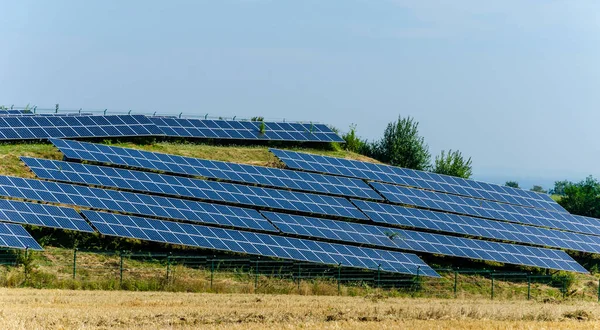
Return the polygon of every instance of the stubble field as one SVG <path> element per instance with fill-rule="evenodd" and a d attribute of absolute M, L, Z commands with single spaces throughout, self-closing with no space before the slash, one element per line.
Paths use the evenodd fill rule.
<path fill-rule="evenodd" d="M 168 329 L 346 329 L 350 328 L 373 329 L 600 329 L 598 305 L 594 303 L 572 302 L 547 302 L 431 299 L 387 298 L 377 295 L 357 297 L 280 295 L 222 294 L 110 291 L 89 291 L 14 289 L 1 288 L 0 293 L 0 323 L 3 329 Z"/>

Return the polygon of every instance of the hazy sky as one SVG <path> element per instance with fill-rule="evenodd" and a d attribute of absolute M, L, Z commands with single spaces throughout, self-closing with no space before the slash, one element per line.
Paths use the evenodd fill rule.
<path fill-rule="evenodd" d="M 266 0 L 208 1 L 0 1 L 2 21 L 0 29 L 0 104 L 33 104 L 43 107 L 105 109 L 187 114 L 248 117 L 261 115 L 267 118 L 324 122 L 345 131 L 352 122 L 358 125 L 358 134 L 370 139 L 379 138 L 387 123 L 397 119 L 398 115 L 415 117 L 434 155 L 443 149 L 458 149 L 473 158 L 475 178 L 500 183 L 513 178 L 526 187 L 539 182 L 547 188 L 556 179 L 579 180 L 590 174 L 600 178 L 600 1 L 520 1 L 438 0 L 434 1 L 366 0 L 270 1 Z"/>

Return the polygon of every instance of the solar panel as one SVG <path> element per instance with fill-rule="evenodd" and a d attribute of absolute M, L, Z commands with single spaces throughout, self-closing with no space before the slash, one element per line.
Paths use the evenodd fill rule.
<path fill-rule="evenodd" d="M 75 141 L 52 139 L 51 142 L 69 159 L 83 160 L 107 164 L 116 164 L 141 169 L 147 169 L 182 175 L 199 176 L 230 181 L 256 184 L 269 187 L 286 188 L 295 190 L 308 191 L 337 195 L 382 200 L 381 196 L 372 189 L 363 180 L 295 171 L 266 167 L 216 161 L 151 152 Z"/>
<path fill-rule="evenodd" d="M 211 201 L 218 201 L 246 205 L 316 214 L 363 219 L 368 218 L 345 198 L 320 195 L 227 183 L 201 180 L 175 176 L 107 167 L 42 159 L 21 157 L 27 165 L 39 178 L 69 182 L 77 182 L 86 184 L 162 194 L 174 196 L 181 196 Z"/>
<path fill-rule="evenodd" d="M 157 117 L 149 117 L 151 121 L 159 127 L 166 136 L 219 139 L 250 140 L 292 141 L 297 142 L 337 142 L 344 143 L 345 141 L 332 130 L 325 125 L 321 124 L 310 124 L 275 122 L 264 122 L 221 120 L 211 120 Z"/>
<path fill-rule="evenodd" d="M 484 199 L 566 213 L 569 213 L 557 203 L 548 195 L 525 190 L 445 175 L 397 167 L 393 166 L 325 156 L 274 149 L 269 150 L 289 167 L 289 168 L 365 179 L 415 187 Z"/>
<path fill-rule="evenodd" d="M 45 227 L 58 228 L 84 232 L 94 232 L 93 228 L 82 218 L 80 214 L 73 209 L 69 208 L 36 203 L 32 203 L 9 200 L 0 200 L 0 220 L 5 221 Z"/>
<path fill-rule="evenodd" d="M 5 176 L 0 176 L 0 195 L 31 200 L 87 207 L 97 209 L 109 210 L 133 214 L 166 218 L 236 227 L 247 228 L 270 231 L 278 231 L 266 219 L 256 211 L 251 209 L 183 200 L 174 198 L 170 198 L 140 194 L 68 184 Z"/>
<path fill-rule="evenodd" d="M 530 226 L 453 214 L 372 202 L 357 200 L 351 201 L 375 222 L 452 233 L 462 234 L 472 236 L 558 248 L 591 253 L 600 253 L 600 241 L 597 236 L 588 235 Z"/>
<path fill-rule="evenodd" d="M 0 115 L 16 115 L 31 114 L 31 111 L 27 110 L 0 110 Z"/>
<path fill-rule="evenodd" d="M 44 250 L 27 231 L 20 225 L 16 224 L 4 223 L 0 223 L 0 246 L 4 247 L 21 249 Z"/>
<path fill-rule="evenodd" d="M 493 242 L 429 233 L 400 229 L 314 218 L 270 212 L 262 212 L 262 214 L 284 233 L 343 241 L 349 241 L 386 247 L 444 255 L 474 259 L 569 271 L 588 273 L 584 268 L 563 251 L 503 243 Z"/>
<path fill-rule="evenodd" d="M 285 237 L 187 224 L 91 211 L 83 211 L 86 218 L 104 235 L 135 238 L 160 242 L 185 245 L 217 250 L 312 262 L 334 265 L 342 264 L 343 266 L 363 268 L 375 270 L 381 265 L 381 269 L 385 271 L 440 277 L 437 273 L 423 262 L 420 258 L 413 254 L 388 251 Z"/>
<path fill-rule="evenodd" d="M 527 224 L 537 226 L 561 229 L 576 232 L 600 235 L 600 222 L 592 222 L 578 219 L 569 214 L 556 212 L 550 212 L 543 210 L 489 201 L 475 199 L 471 198 L 394 185 L 372 182 L 372 186 L 391 202 L 405 204 L 475 216 Z"/>
<path fill-rule="evenodd" d="M 132 136 L 147 136 L 162 135 L 162 131 L 151 122 L 146 116 L 140 115 L 112 115 L 108 116 L 22 116 L 0 117 L 0 140 L 21 140 L 55 138 L 119 137 Z"/>

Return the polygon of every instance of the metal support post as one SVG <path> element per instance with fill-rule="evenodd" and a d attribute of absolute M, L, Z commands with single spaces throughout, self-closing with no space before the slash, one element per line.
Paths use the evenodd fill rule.
<path fill-rule="evenodd" d="M 73 281 L 76 277 L 76 275 L 77 253 L 78 249 L 76 247 L 73 252 L 73 262 L 72 275 Z"/>
<path fill-rule="evenodd" d="M 456 269 L 454 272 L 454 289 L 453 287 L 454 294 L 454 298 L 457 298 L 457 276 L 458 272 Z"/>
<path fill-rule="evenodd" d="M 259 261 L 260 257 L 259 256 L 256 260 L 255 273 L 255 292 L 257 291 L 258 285 L 259 269 L 258 270 L 259 265 Z"/>
<path fill-rule="evenodd" d="M 339 296 L 341 293 L 341 284 L 340 286 L 341 278 L 341 263 L 339 263 L 338 266 L 338 276 L 337 280 L 338 294 Z"/>
<path fill-rule="evenodd" d="M 122 250 L 120 253 L 120 263 L 119 267 L 120 279 L 120 287 L 122 287 L 123 283 L 123 257 L 124 253 Z"/>
<path fill-rule="evenodd" d="M 531 280 L 530 275 L 527 275 L 527 280 L 528 284 L 527 291 L 527 300 L 530 300 L 531 298 Z"/>
<path fill-rule="evenodd" d="M 494 298 L 494 275 L 493 271 L 494 270 L 490 271 L 491 283 L 491 300 L 495 299 Z"/>
<path fill-rule="evenodd" d="M 211 267 L 210 284 L 210 289 L 212 292 L 213 288 L 214 271 L 214 258 L 212 258 L 211 261 Z"/>
<path fill-rule="evenodd" d="M 378 265 L 377 274 L 377 288 L 380 288 L 381 272 L 381 264 Z"/>

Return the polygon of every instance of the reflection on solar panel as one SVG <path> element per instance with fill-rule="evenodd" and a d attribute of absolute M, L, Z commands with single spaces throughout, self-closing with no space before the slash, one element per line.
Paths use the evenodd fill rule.
<path fill-rule="evenodd" d="M 439 277 L 439 275 L 414 254 L 395 252 L 365 248 L 271 235 L 208 227 L 113 214 L 89 211 L 83 211 L 84 215 L 102 234 L 123 237 L 129 237 L 160 242 L 193 246 L 210 249 L 313 262 L 334 265 L 341 264 L 345 266 L 372 269 L 378 269 L 380 264 L 382 270 L 393 272 Z"/>
<path fill-rule="evenodd" d="M 273 168 L 208 160 L 165 154 L 75 141 L 52 139 L 51 142 L 69 159 L 76 159 L 160 171 L 177 174 L 200 176 L 237 182 L 251 183 L 266 186 L 324 193 L 336 195 L 357 197 L 381 200 L 381 196 L 374 191 L 363 180 L 302 172 Z"/>
<path fill-rule="evenodd" d="M 162 133 L 146 116 L 140 115 L 112 115 L 110 116 L 22 116 L 0 117 L 0 140 L 17 140 L 57 138 L 109 137 L 130 136 L 144 136 L 161 135 Z"/>
<path fill-rule="evenodd" d="M 73 209 L 69 208 L 35 203 L 31 203 L 9 200 L 0 200 L 0 221 L 5 221 L 46 227 L 66 229 L 85 232 L 94 232 L 93 228 L 82 218 L 80 214 Z"/>
<path fill-rule="evenodd" d="M 331 157 L 273 149 L 269 150 L 285 163 L 288 168 L 339 175 L 410 186 L 439 191 L 460 195 L 543 209 L 566 213 L 567 212 L 548 195 L 520 189 L 470 180 L 427 172 L 413 170 L 392 166 Z"/>
<path fill-rule="evenodd" d="M 345 198 L 319 195 L 226 183 L 209 181 L 152 173 L 107 167 L 23 157 L 21 158 L 38 177 L 53 180 L 82 183 L 94 185 L 177 196 L 181 196 L 212 201 L 216 201 L 309 213 L 355 218 L 368 219 L 360 211 Z"/>
<path fill-rule="evenodd" d="M 149 117 L 163 132 L 166 136 L 220 139 L 268 140 L 283 141 L 312 142 L 343 142 L 345 141 L 324 124 L 310 124 L 275 122 L 262 122 L 244 121 L 187 119 L 181 118 Z"/>
<path fill-rule="evenodd" d="M 494 202 L 447 194 L 381 183 L 373 182 L 373 187 L 381 193 L 389 200 L 396 203 L 418 206 L 439 210 L 449 211 L 458 213 L 527 224 L 538 226 L 568 230 L 570 231 L 600 235 L 600 222 L 593 223 L 589 221 L 580 221 L 567 213 L 549 212 L 542 210 L 501 203 Z"/>
<path fill-rule="evenodd" d="M 584 268 L 563 251 L 493 242 L 406 230 L 330 220 L 326 220 L 271 212 L 262 212 L 272 223 L 285 233 L 375 245 L 429 253 L 483 260 L 553 269 L 589 273 Z"/>
<path fill-rule="evenodd" d="M 463 234 L 473 236 L 559 248 L 592 253 L 600 253 L 600 240 L 595 236 L 510 223 L 453 214 L 385 204 L 356 200 L 351 201 L 375 222 L 453 233 Z"/>
<path fill-rule="evenodd" d="M 21 249 L 44 250 L 21 225 L 16 224 L 4 223 L 0 223 L 0 246 L 4 247 Z"/>
<path fill-rule="evenodd" d="M 175 219 L 237 227 L 248 228 L 271 231 L 278 231 L 255 210 L 228 206 L 189 201 L 179 199 L 124 192 L 67 184 L 5 176 L 0 176 L 0 195 L 5 196 L 70 205 L 75 205 L 98 209 L 118 211 L 127 213 Z"/>

